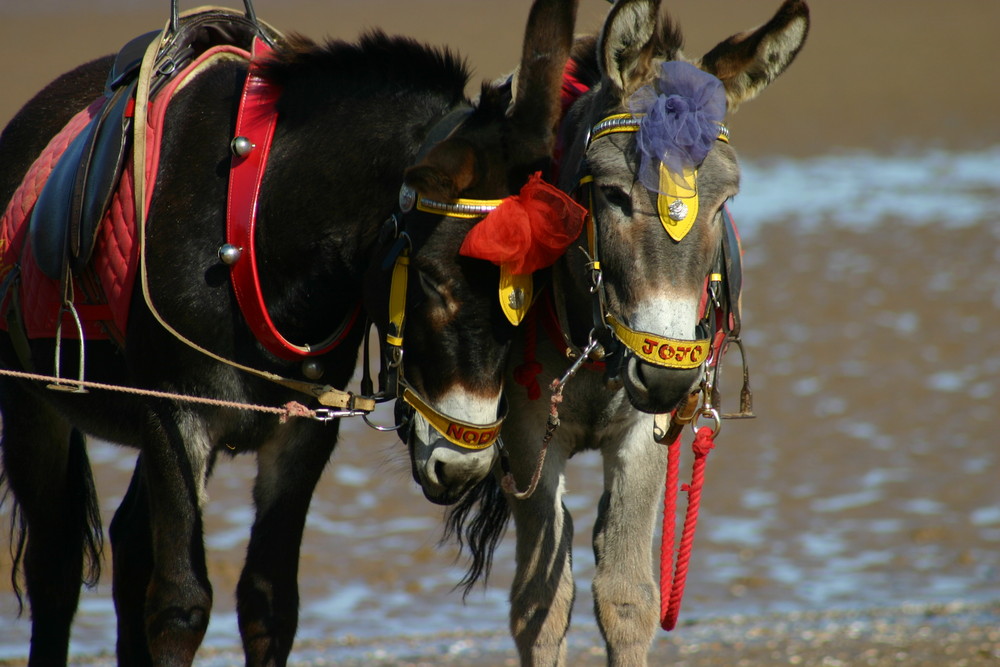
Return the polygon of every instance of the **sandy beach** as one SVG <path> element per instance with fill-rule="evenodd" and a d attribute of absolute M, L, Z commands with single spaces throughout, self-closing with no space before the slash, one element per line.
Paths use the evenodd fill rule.
<path fill-rule="evenodd" d="M 982 508 L 997 507 L 998 441 L 993 417 L 1000 392 L 1000 288 L 998 190 L 981 195 L 996 205 L 968 228 L 950 230 L 948 208 L 912 233 L 896 212 L 855 234 L 821 224 L 806 228 L 793 214 L 755 235 L 744 302 L 747 326 L 757 335 L 758 420 L 735 427 L 709 483 L 705 525 L 727 517 L 758 518 L 736 491 L 768 445 L 788 456 L 753 482 L 775 497 L 767 542 L 733 545 L 736 538 L 705 533 L 703 546 L 720 559 L 747 566 L 725 583 L 696 581 L 679 629 L 656 637 L 649 664 L 694 667 L 799 665 L 823 667 L 975 667 L 1000 664 L 1000 561 L 1000 523 Z M 1000 146 L 998 74 L 990 50 L 1000 21 L 1000 3 L 977 0 L 813 0 L 810 38 L 796 62 L 770 89 L 730 117 L 734 146 L 744 159 L 761 164 L 838 156 L 862 185 L 844 194 L 844 208 L 867 198 L 866 181 L 879 182 L 878 157 L 976 152 Z M 456 49 L 474 68 L 473 85 L 506 71 L 517 59 L 529 0 L 256 0 L 257 15 L 276 27 L 314 37 L 352 39 L 363 29 L 377 27 Z M 167 0 L 0 1 L 0 125 L 49 80 L 80 63 L 111 52 L 136 34 L 158 27 L 166 20 Z M 487 667 L 518 664 L 501 618 L 490 629 L 355 637 L 337 632 L 297 641 L 291 663 L 299 665 Z M 849 589 L 838 598 L 843 604 L 766 614 L 705 612 L 710 600 L 768 605 L 785 593 L 780 575 L 753 570 L 753 563 L 775 551 L 788 561 L 815 556 L 797 542 L 804 533 L 824 535 L 828 518 L 847 552 L 876 554 L 852 583 L 899 576 L 897 596 L 851 609 Z M 456 579 L 426 584 L 441 558 L 414 552 L 411 543 L 393 552 L 328 558 L 332 546 L 317 539 L 303 548 L 304 608 L 310 592 L 326 593 L 329 579 L 362 581 L 374 591 L 406 590 L 408 607 L 391 611 L 404 622 L 435 614 L 430 589 L 444 597 Z M 762 23 L 778 5 L 778 0 L 674 0 L 666 3 L 685 31 L 688 54 L 702 54 L 726 36 Z M 244 543 L 235 539 L 209 554 L 218 615 L 230 611 Z M 380 500 L 371 521 L 423 503 L 395 459 L 390 481 L 363 489 Z M 576 621 L 570 637 L 570 665 L 588 667 L 606 663 L 597 628 Z M 951 603 L 918 602 L 923 579 L 903 572 L 968 573 Z M 884 499 L 837 508 L 813 497 L 854 498 L 882 470 L 889 470 Z M 99 483 L 113 490 L 103 508 L 110 513 L 131 469 L 128 463 L 103 462 L 97 472 Z M 5 542 L 0 548 L 0 636 L 17 611 L 8 581 L 10 563 Z M 198 665 L 242 665 L 234 622 L 229 645 L 203 648 Z M 247 509 L 247 484 L 212 487 L 213 506 Z M 608 6 L 603 0 L 582 0 L 578 31 L 598 29 Z M 110 647 L 77 656 L 74 665 L 113 665 Z M 864 430 L 867 443 L 884 437 L 889 444 L 858 453 L 850 434 Z M 97 606 L 107 613 L 111 567 L 107 567 Z M 590 523 L 579 522 L 579 548 L 586 554 Z M 232 528 L 220 515 L 207 521 L 207 532 Z M 343 502 L 346 493 L 327 480 L 322 492 Z M 422 520 L 434 527 L 438 510 L 420 506 Z M 415 561 L 412 572 L 389 570 L 404 557 Z M 839 370 L 852 354 L 862 377 Z M 371 460 L 344 452 L 348 463 L 360 469 Z M 803 570 L 802 579 L 823 578 L 821 565 Z M 0 665 L 25 665 L 21 657 L 0 656 Z M 494 597 L 505 597 L 503 562 Z M 435 531 L 421 543 L 433 554 Z M 981 599 L 970 579 L 991 592 Z M 376 451 L 388 451 L 392 444 L 383 438 Z M 317 500 L 318 510 L 342 518 Z M 947 276 L 928 288 L 928 276 Z M 856 153 L 873 159 L 854 163 Z"/>

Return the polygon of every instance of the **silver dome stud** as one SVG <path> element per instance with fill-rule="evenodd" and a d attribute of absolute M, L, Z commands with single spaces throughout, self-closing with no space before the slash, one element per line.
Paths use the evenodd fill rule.
<path fill-rule="evenodd" d="M 416 201 L 416 193 L 412 188 L 405 184 L 401 188 L 399 194 L 399 206 L 401 211 L 405 213 L 410 211 L 413 207 Z"/>
<path fill-rule="evenodd" d="M 241 157 L 245 157 L 250 154 L 254 147 L 254 144 L 247 137 L 241 136 L 236 136 L 231 142 L 230 148 L 234 155 Z"/>
<path fill-rule="evenodd" d="M 302 365 L 302 373 L 307 379 L 314 380 L 318 380 L 324 375 L 324 367 L 320 362 L 311 359 L 303 362 Z"/>
<path fill-rule="evenodd" d="M 668 214 L 671 220 L 676 221 L 682 221 L 686 216 L 688 211 L 688 207 L 682 200 L 675 200 L 668 205 Z"/>
<path fill-rule="evenodd" d="M 241 249 L 234 245 L 227 243 L 219 248 L 218 253 L 219 259 L 225 264 L 231 266 L 235 264 L 240 258 L 242 253 Z"/>
<path fill-rule="evenodd" d="M 508 304 L 511 308 L 516 310 L 520 309 L 524 306 L 525 298 L 525 293 L 523 288 L 518 287 L 512 290 L 508 296 Z"/>

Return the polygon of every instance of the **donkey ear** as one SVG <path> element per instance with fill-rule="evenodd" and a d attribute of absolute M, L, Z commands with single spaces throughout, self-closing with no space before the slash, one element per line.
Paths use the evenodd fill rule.
<path fill-rule="evenodd" d="M 698 64 L 704 70 L 713 74 L 723 82 L 726 90 L 729 111 L 733 111 L 742 103 L 753 98 L 784 71 L 796 56 L 804 43 L 809 29 L 809 10 L 804 0 L 785 0 L 774 17 L 766 24 L 754 30 L 735 35 L 720 43 L 705 55 Z"/>
<path fill-rule="evenodd" d="M 658 30 L 659 0 L 618 0 L 607 17 L 598 45 L 602 73 L 611 83 L 616 93 L 624 98 L 633 92 L 637 82 L 645 80 L 650 67 L 654 49 L 654 38 Z"/>
<path fill-rule="evenodd" d="M 539 151 L 546 156 L 550 154 L 553 147 L 560 114 L 560 96 L 563 72 L 570 55 L 577 12 L 578 0 L 535 0 L 529 13 L 522 50 L 522 58 L 515 78 L 514 105 L 509 114 L 514 126 L 521 132 L 540 141 Z"/>
<path fill-rule="evenodd" d="M 474 148 L 467 142 L 461 139 L 453 138 L 444 141 L 432 148 L 420 163 L 407 169 L 404 175 L 404 183 L 423 196 L 439 201 L 451 201 L 477 182 L 479 177 Z"/>

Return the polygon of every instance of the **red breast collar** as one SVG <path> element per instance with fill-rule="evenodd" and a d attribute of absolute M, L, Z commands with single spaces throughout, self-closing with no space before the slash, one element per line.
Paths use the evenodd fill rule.
<path fill-rule="evenodd" d="M 227 206 L 227 242 L 240 250 L 239 260 L 231 265 L 231 282 L 244 318 L 258 340 L 269 352 L 284 360 L 297 360 L 326 353 L 342 341 L 356 320 L 360 309 L 360 302 L 338 333 L 318 346 L 292 344 L 279 333 L 266 308 L 258 274 L 255 247 L 255 229 L 260 187 L 265 172 L 277 120 L 276 103 L 281 93 L 280 87 L 272 84 L 261 75 L 261 63 L 271 54 L 271 48 L 258 38 L 254 44 L 250 65 L 239 106 L 234 143 L 234 154 L 231 164 Z"/>

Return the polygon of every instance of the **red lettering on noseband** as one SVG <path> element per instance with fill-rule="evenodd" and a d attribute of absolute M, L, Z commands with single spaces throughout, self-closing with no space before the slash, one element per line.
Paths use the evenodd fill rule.
<path fill-rule="evenodd" d="M 499 429 L 486 429 L 482 430 L 467 428 L 455 423 L 449 423 L 445 432 L 446 437 L 452 438 L 470 445 L 483 445 L 492 442 L 495 438 Z"/>
<path fill-rule="evenodd" d="M 656 347 L 656 341 L 648 338 L 644 338 L 644 343 L 642 347 L 642 353 L 646 355 L 651 355 Z"/>

